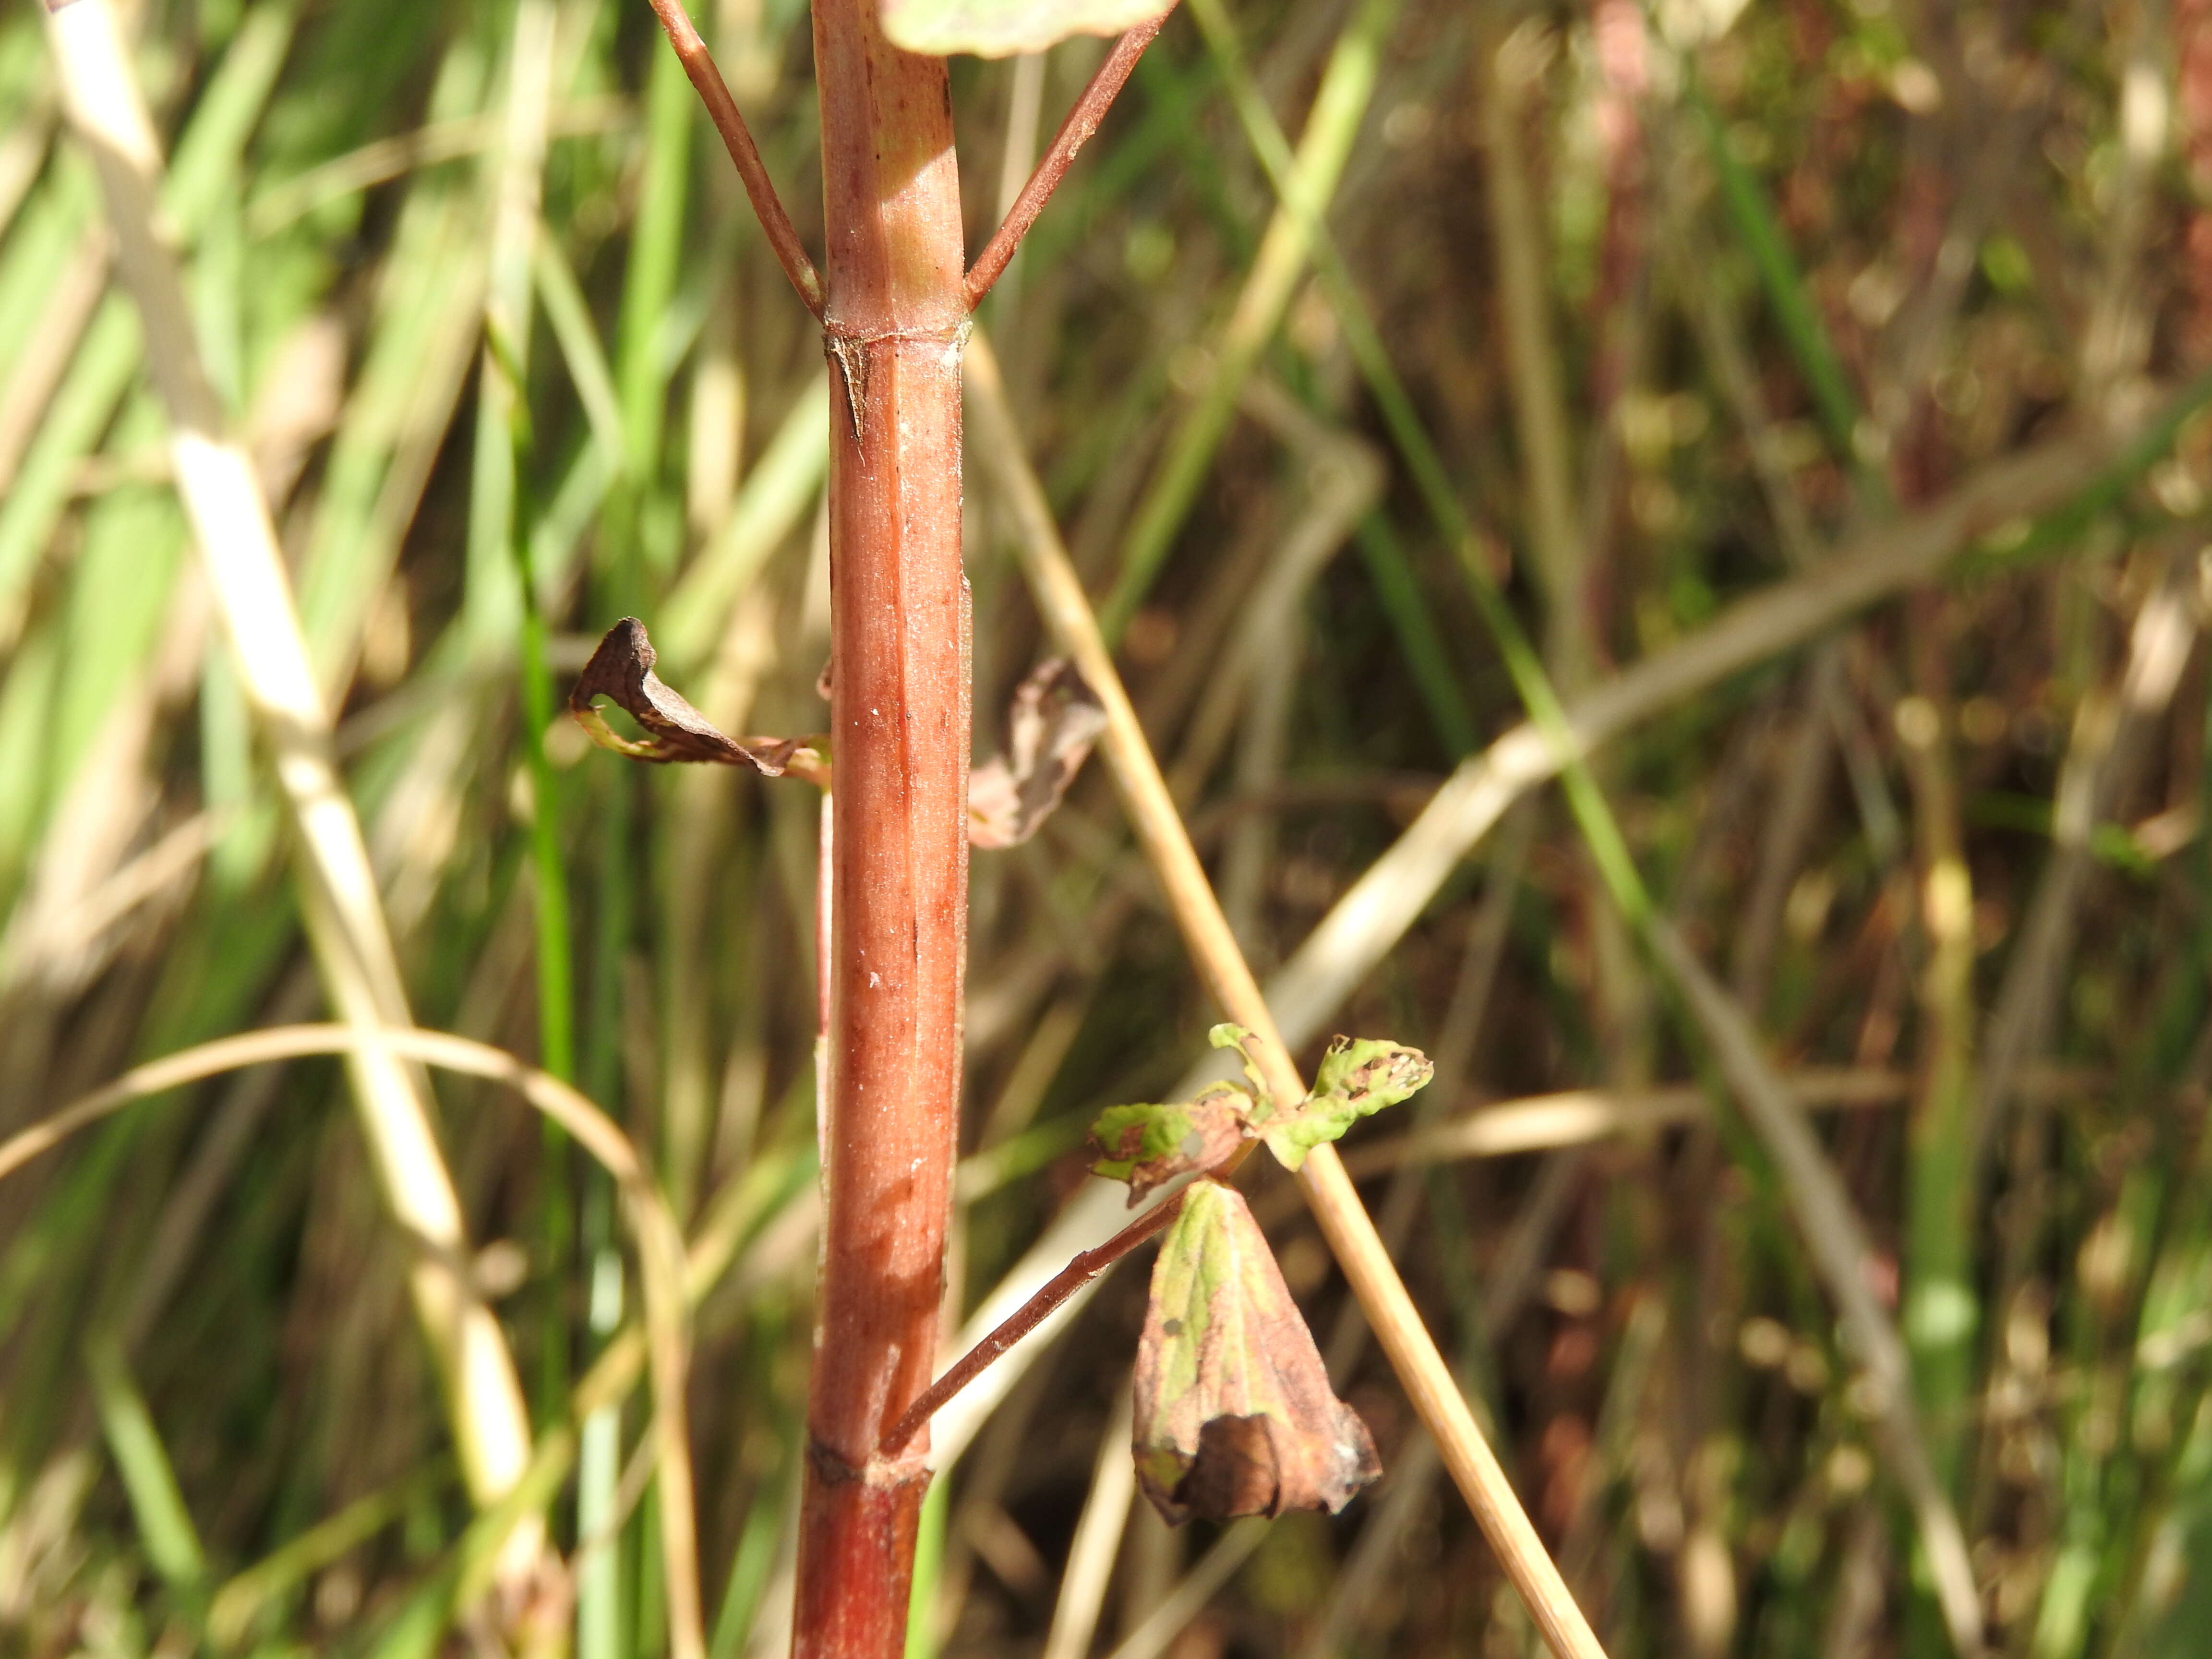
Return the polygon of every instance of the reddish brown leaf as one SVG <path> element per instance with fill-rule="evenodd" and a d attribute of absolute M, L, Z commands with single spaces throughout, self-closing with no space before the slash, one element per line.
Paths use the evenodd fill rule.
<path fill-rule="evenodd" d="M 815 739 L 730 738 L 653 672 L 657 657 L 641 622 L 627 617 L 609 629 L 571 690 L 569 713 L 599 747 L 655 763 L 713 763 L 747 767 L 765 776 L 796 775 L 827 787 L 830 769 Z M 650 735 L 643 741 L 625 740 L 610 728 L 594 702 L 602 695 L 621 707 Z"/>
<path fill-rule="evenodd" d="M 1381 1473 L 1371 1438 L 1358 1415 L 1334 1396 L 1310 1334 L 1291 1299 L 1267 1244 L 1242 1195 L 1217 1182 L 1202 1179 L 1188 1189 L 1156 1263 L 1135 1370 L 1133 1445 L 1139 1481 L 1157 1509 L 1170 1523 L 1312 1508 L 1335 1511 Z"/>

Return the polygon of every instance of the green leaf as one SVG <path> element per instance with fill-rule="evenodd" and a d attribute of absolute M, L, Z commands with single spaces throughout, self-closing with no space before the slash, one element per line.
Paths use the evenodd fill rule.
<path fill-rule="evenodd" d="M 1217 1049 L 1235 1049 L 1238 1054 L 1252 1097 L 1257 1103 L 1258 1115 L 1263 1117 L 1273 1106 L 1272 1093 L 1261 1072 L 1253 1054 L 1254 1036 L 1247 1029 L 1233 1023 L 1224 1022 L 1211 1028 L 1208 1036 L 1209 1043 Z"/>
<path fill-rule="evenodd" d="M 1170 1523 L 1317 1508 L 1334 1512 L 1381 1472 L 1370 1435 L 1358 1415 L 1334 1396 L 1311 1335 L 1288 1291 L 1272 1253 L 1243 1195 L 1215 1181 L 1200 1180 L 1188 1190 L 1155 1264 L 1133 1382 L 1133 1447 L 1139 1479 L 1151 1501 Z"/>
<path fill-rule="evenodd" d="M 1109 1108 L 1094 1123 L 1090 1134 L 1097 1157 L 1091 1168 L 1100 1176 L 1130 1184 L 1132 1208 L 1154 1188 L 1182 1175 L 1217 1166 L 1231 1154 L 1246 1137 L 1252 1099 L 1235 1083 L 1223 1083 L 1208 1089 L 1188 1104 L 1133 1104 Z"/>
<path fill-rule="evenodd" d="M 893 44 L 908 52 L 943 56 L 959 52 L 994 58 L 1040 51 L 1077 34 L 1115 36 L 1170 9 L 1156 0 L 884 0 L 881 13 L 884 31 Z"/>
<path fill-rule="evenodd" d="M 100 1418 L 149 1560 L 171 1586 L 185 1589 L 201 1584 L 206 1575 L 205 1554 L 178 1485 L 170 1458 L 117 1342 L 111 1337 L 100 1337 L 88 1344 L 87 1352 Z"/>
<path fill-rule="evenodd" d="M 1433 1076 L 1433 1065 L 1421 1051 L 1385 1040 L 1354 1039 L 1339 1036 L 1333 1039 L 1317 1069 L 1316 1081 L 1308 1097 L 1310 1105 L 1324 1099 L 1340 1099 L 1352 1104 L 1360 1116 L 1388 1106 L 1401 1103 L 1427 1085 Z"/>
<path fill-rule="evenodd" d="M 1299 1108 L 1279 1115 L 1260 1113 L 1254 1121 L 1256 1130 L 1285 1167 L 1296 1171 L 1313 1146 L 1338 1139 L 1357 1120 L 1407 1098 L 1430 1082 L 1434 1066 L 1421 1051 L 1382 1040 L 1353 1039 L 1340 1036 L 1334 1038 L 1319 1066 L 1314 1085 Z"/>

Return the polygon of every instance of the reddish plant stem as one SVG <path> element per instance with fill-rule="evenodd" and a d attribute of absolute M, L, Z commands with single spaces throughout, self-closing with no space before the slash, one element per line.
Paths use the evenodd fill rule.
<path fill-rule="evenodd" d="M 831 968 L 834 908 L 835 829 L 836 820 L 834 788 L 821 792 L 817 823 L 817 864 L 815 911 L 817 963 L 816 984 L 818 1038 L 826 1041 L 830 1034 L 833 1001 Z"/>
<path fill-rule="evenodd" d="M 1179 1193 L 1144 1214 L 1103 1244 L 1080 1254 L 1004 1322 L 975 1346 L 921 1395 L 884 1436 L 881 1448 L 886 1455 L 896 1453 L 941 1408 L 1000 1357 L 1039 1326 L 1075 1291 L 1172 1221 L 1182 1207 L 1182 1194 Z"/>
<path fill-rule="evenodd" d="M 823 314 L 823 284 L 775 191 L 754 141 L 715 64 L 680 0 L 649 0 L 654 12 L 723 141 L 776 258 L 809 311 L 819 319 Z"/>
<path fill-rule="evenodd" d="M 815 0 L 813 10 L 828 246 L 822 275 L 807 258 L 726 85 L 679 0 L 651 3 L 724 142 L 778 260 L 823 329 L 836 383 L 830 465 L 834 790 L 825 801 L 817 920 L 826 1036 L 817 1059 L 824 1227 L 798 1551 L 793 1659 L 894 1659 L 902 1652 L 932 1411 L 1085 1279 L 1166 1223 L 1176 1206 L 1161 1206 L 1100 1250 L 1087 1253 L 1041 1297 L 924 1397 L 933 1365 L 956 1139 L 967 896 L 968 601 L 960 556 L 961 360 L 970 309 L 996 279 L 1160 27 L 1158 20 L 1125 33 L 1078 103 L 972 274 L 963 278 L 962 224 L 945 60 L 899 52 L 882 35 L 874 0 Z"/>
<path fill-rule="evenodd" d="M 979 304 L 1004 271 L 1024 237 L 1065 176 L 1078 152 L 1096 132 L 1144 52 L 1163 27 L 1169 12 L 1123 33 L 1073 108 L 1000 225 L 975 260 L 964 282 L 969 307 Z"/>
<path fill-rule="evenodd" d="M 827 1169 L 829 1115 L 824 1106 L 830 1094 L 830 1042 L 833 996 L 831 967 L 833 940 L 835 845 L 835 797 L 833 790 L 824 789 L 819 800 L 815 916 L 817 1029 L 814 1052 L 818 1164 Z"/>
<path fill-rule="evenodd" d="M 927 1385 L 934 1365 L 955 1145 L 966 914 L 967 608 L 960 537 L 960 353 L 967 330 L 960 208 L 945 61 L 898 52 L 880 33 L 875 0 L 816 0 L 813 15 L 828 237 L 823 330 L 834 373 L 830 480 L 834 776 L 830 1083 L 823 1133 L 824 1226 L 799 1534 L 793 1654 L 803 1659 L 894 1659 L 902 1650 L 916 1526 L 927 1480 L 926 1437 L 893 1458 L 878 1452 L 884 1430 Z"/>

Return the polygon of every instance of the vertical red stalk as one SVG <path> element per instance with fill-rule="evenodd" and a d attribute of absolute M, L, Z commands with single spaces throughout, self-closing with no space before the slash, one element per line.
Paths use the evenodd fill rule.
<path fill-rule="evenodd" d="M 965 587 L 960 560 L 960 350 L 967 324 L 960 213 L 945 63 L 896 52 L 880 33 L 875 0 L 816 0 L 813 12 L 828 235 L 823 326 L 836 385 L 830 477 L 835 817 L 832 889 L 830 1082 L 823 1143 L 826 1211 L 800 1536 L 793 1652 L 802 1659 L 890 1659 L 902 1651 L 915 1532 L 927 1478 L 925 1436 L 890 1457 L 878 1450 L 884 1432 L 928 1382 L 933 1365 L 955 1138 L 966 902 L 965 792 L 969 730 Z"/>

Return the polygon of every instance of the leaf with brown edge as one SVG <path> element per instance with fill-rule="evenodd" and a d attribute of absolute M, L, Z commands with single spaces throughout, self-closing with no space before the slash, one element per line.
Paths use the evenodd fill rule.
<path fill-rule="evenodd" d="M 1003 848 L 1026 842 L 1059 804 L 1105 724 L 1104 708 L 1072 664 L 1053 658 L 1036 667 L 1017 689 L 1011 711 L 1008 753 L 973 769 L 970 775 L 968 801 L 969 842 L 979 848 Z"/>
<path fill-rule="evenodd" d="M 794 775 L 828 787 L 830 768 L 817 739 L 730 738 L 653 672 L 658 658 L 642 623 L 635 617 L 624 617 L 608 630 L 572 689 L 568 706 L 573 718 L 600 748 L 654 763 L 708 763 L 744 766 L 767 777 Z M 625 739 L 611 729 L 595 705 L 602 695 L 626 711 L 648 735 L 642 742 Z"/>
<path fill-rule="evenodd" d="M 1256 1115 L 1251 1133 L 1263 1139 L 1284 1166 L 1296 1172 L 1313 1146 L 1339 1139 L 1358 1119 L 1401 1102 L 1425 1085 L 1433 1076 L 1434 1066 L 1421 1051 L 1384 1040 L 1353 1039 L 1340 1035 L 1334 1037 L 1316 1071 L 1315 1083 L 1304 1101 L 1287 1111 L 1262 1110 Z"/>
<path fill-rule="evenodd" d="M 1154 1189 L 1182 1175 L 1213 1169 L 1231 1157 L 1245 1140 L 1252 1097 L 1237 1085 L 1225 1082 L 1208 1088 L 1187 1104 L 1125 1104 L 1107 1109 L 1095 1121 L 1089 1133 L 1096 1158 L 1091 1169 L 1101 1176 L 1129 1183 L 1129 1206 L 1133 1208 Z"/>
<path fill-rule="evenodd" d="M 1315 1508 L 1334 1513 L 1382 1472 L 1370 1435 L 1358 1416 L 1334 1395 L 1310 1331 L 1289 1293 L 1269 1247 L 1241 1194 L 1213 1180 L 1200 1180 L 1188 1190 L 1156 1261 L 1134 1375 L 1133 1447 L 1138 1476 L 1149 1498 L 1170 1524 Z"/>

